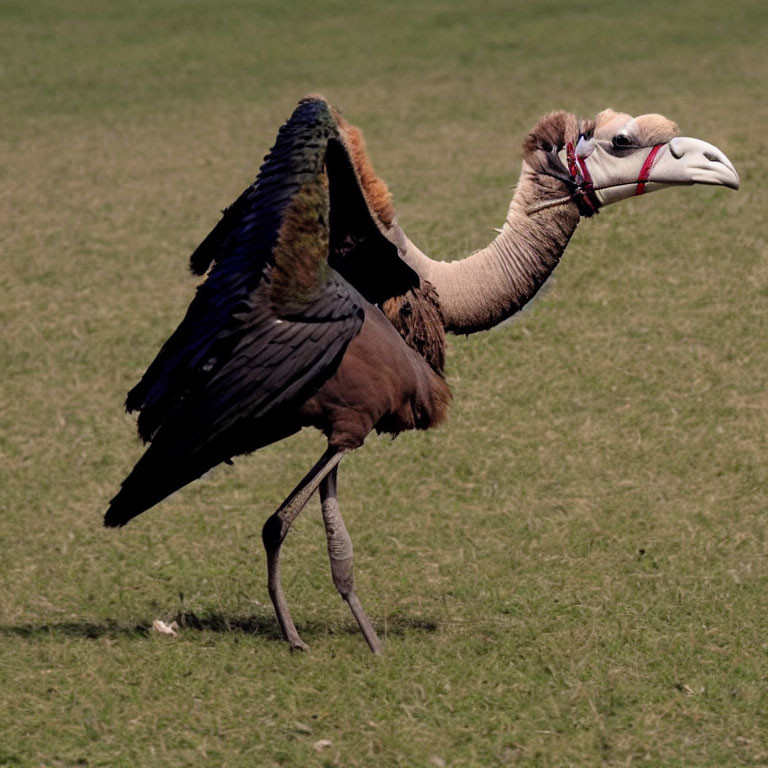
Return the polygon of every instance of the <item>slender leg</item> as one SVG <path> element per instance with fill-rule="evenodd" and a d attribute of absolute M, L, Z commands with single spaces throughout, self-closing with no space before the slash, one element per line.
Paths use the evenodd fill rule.
<path fill-rule="evenodd" d="M 320 485 L 323 520 L 325 527 L 333 581 L 342 598 L 347 602 L 372 652 L 378 655 L 382 650 L 381 643 L 354 590 L 353 567 L 353 552 L 351 539 L 347 531 L 339 509 L 337 498 L 337 473 L 338 467 L 334 466 L 333 470 L 325 476 Z"/>
<path fill-rule="evenodd" d="M 290 614 L 281 584 L 279 562 L 280 547 L 291 525 L 328 473 L 334 470 L 345 453 L 329 447 L 317 463 L 295 488 L 278 509 L 266 522 L 263 528 L 262 537 L 267 557 L 268 579 L 268 589 L 282 633 L 293 649 L 300 650 L 307 650 L 307 646 L 300 638 Z"/>

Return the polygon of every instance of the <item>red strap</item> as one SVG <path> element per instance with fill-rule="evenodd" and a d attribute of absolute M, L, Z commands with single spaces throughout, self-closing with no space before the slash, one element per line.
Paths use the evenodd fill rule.
<path fill-rule="evenodd" d="M 569 142 L 566 147 L 568 168 L 569 173 L 575 185 L 573 196 L 579 208 L 580 214 L 584 216 L 591 216 L 598 212 L 600 204 L 595 194 L 591 177 L 586 165 L 586 159 L 577 157 L 573 142 Z"/>
<path fill-rule="evenodd" d="M 577 170 L 575 150 L 573 142 L 568 142 L 567 147 L 567 157 L 568 167 L 569 173 L 573 179 L 576 179 L 578 168 Z"/>
<path fill-rule="evenodd" d="M 576 155 L 573 142 L 569 142 L 567 145 L 567 156 L 570 176 L 575 179 L 580 171 L 583 180 L 589 184 L 593 183 L 587 167 L 585 158 L 579 157 Z"/>
<path fill-rule="evenodd" d="M 577 159 L 581 170 L 582 175 L 584 179 L 588 184 L 592 185 L 592 179 L 587 167 L 585 158 L 578 157 Z"/>
<path fill-rule="evenodd" d="M 648 180 L 651 169 L 656 156 L 663 144 L 658 144 L 653 147 L 646 158 L 641 168 L 637 183 L 637 187 L 635 195 L 640 195 L 645 193 L 645 186 Z"/>

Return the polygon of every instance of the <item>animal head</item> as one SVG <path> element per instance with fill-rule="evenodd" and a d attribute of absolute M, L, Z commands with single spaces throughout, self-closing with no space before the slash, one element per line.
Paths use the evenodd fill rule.
<path fill-rule="evenodd" d="M 528 136 L 524 145 L 525 161 L 532 170 L 560 180 L 568 187 L 584 215 L 590 215 L 600 207 L 626 198 L 672 186 L 700 184 L 720 185 L 735 189 L 739 188 L 739 177 L 732 164 L 723 152 L 713 145 L 698 139 L 680 136 L 677 125 L 662 115 L 648 114 L 637 117 L 607 109 L 599 113 L 594 120 L 579 120 L 565 112 L 552 113 L 542 118 Z"/>

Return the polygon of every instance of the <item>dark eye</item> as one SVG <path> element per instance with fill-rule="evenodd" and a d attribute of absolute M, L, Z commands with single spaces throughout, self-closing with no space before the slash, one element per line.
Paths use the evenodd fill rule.
<path fill-rule="evenodd" d="M 617 134 L 613 139 L 613 146 L 619 148 L 624 148 L 628 147 L 632 145 L 631 139 L 627 135 L 623 134 Z"/>

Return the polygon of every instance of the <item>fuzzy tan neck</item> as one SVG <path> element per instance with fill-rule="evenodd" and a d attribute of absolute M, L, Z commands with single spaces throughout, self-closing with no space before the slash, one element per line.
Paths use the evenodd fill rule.
<path fill-rule="evenodd" d="M 552 178 L 535 175 L 524 162 L 522 173 L 504 225 L 499 235 L 485 248 L 462 260 L 452 262 L 434 261 L 424 254 L 403 235 L 400 244 L 402 258 L 424 279 L 433 284 L 438 294 L 445 321 L 446 330 L 458 334 L 467 334 L 493 327 L 521 309 L 537 292 L 557 265 L 578 223 L 579 213 L 574 203 L 557 206 L 529 215 L 526 210 L 540 200 L 561 195 L 562 191 Z"/>

